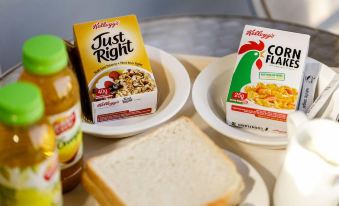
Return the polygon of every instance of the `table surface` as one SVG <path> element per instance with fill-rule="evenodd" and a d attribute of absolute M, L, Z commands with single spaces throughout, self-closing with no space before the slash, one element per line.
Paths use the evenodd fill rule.
<path fill-rule="evenodd" d="M 183 53 L 195 55 L 221 57 L 236 52 L 239 46 L 241 36 L 245 25 L 252 25 L 283 30 L 307 34 L 311 36 L 309 54 L 309 56 L 331 67 L 339 67 L 339 36 L 328 32 L 299 25 L 290 23 L 250 17 L 230 16 L 182 16 L 178 17 L 152 19 L 141 23 L 141 28 L 144 40 L 148 44 L 164 50 L 171 53 Z"/>
<path fill-rule="evenodd" d="M 192 16 L 190 17 L 181 17 L 165 18 L 145 21 L 140 24 L 145 43 L 162 49 L 171 53 L 177 53 L 177 56 L 187 70 L 193 83 L 199 72 L 218 57 L 236 52 L 238 48 L 242 31 L 244 25 L 248 24 L 304 33 L 311 35 L 311 40 L 309 56 L 310 56 L 330 66 L 335 67 L 339 67 L 339 37 L 330 33 L 297 25 L 260 19 L 242 17 L 222 16 Z M 274 186 L 275 180 L 279 172 L 285 153 L 285 149 L 275 150 L 247 144 L 235 141 L 220 134 L 208 126 L 195 111 L 191 98 L 190 96 L 185 105 L 177 115 L 172 120 L 183 115 L 191 117 L 195 123 L 217 143 L 220 147 L 231 151 L 250 162 L 259 172 L 262 176 L 270 192 L 271 203 L 272 201 L 272 193 Z M 86 135 L 84 137 L 84 156 L 85 160 L 91 157 L 108 152 L 117 147 L 127 139 L 104 139 Z M 84 190 L 80 184 L 76 189 L 64 196 L 64 206 L 79 205 L 93 205 L 95 201 Z M 14 67 L 11 72 L 0 78 L 0 85 L 4 84 L 9 81 L 13 81 L 19 74 L 18 67 Z"/>

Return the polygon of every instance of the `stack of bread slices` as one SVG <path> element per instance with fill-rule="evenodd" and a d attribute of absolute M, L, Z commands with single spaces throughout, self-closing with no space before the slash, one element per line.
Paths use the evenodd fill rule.
<path fill-rule="evenodd" d="M 106 206 L 200 206 L 204 205 L 219 206 L 237 205 L 241 201 L 240 194 L 243 189 L 243 181 L 234 164 L 198 127 L 194 125 L 190 119 L 184 117 L 163 126 L 153 132 L 134 141 L 109 153 L 90 159 L 87 163 L 85 171 L 83 175 L 83 183 L 87 191 L 91 193 L 101 205 Z"/>

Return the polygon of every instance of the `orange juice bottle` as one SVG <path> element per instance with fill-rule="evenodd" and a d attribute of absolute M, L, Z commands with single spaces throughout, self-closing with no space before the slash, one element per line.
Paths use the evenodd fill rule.
<path fill-rule="evenodd" d="M 45 104 L 46 112 L 49 121 L 53 127 L 56 135 L 57 146 L 59 153 L 59 160 L 61 164 L 61 176 L 63 192 L 68 192 L 78 185 L 81 179 L 83 148 L 82 144 L 81 115 L 80 96 L 78 82 L 68 62 L 68 57 L 64 41 L 57 37 L 50 35 L 39 35 L 28 40 L 24 43 L 23 50 L 23 64 L 24 70 L 20 79 L 23 81 L 33 82 L 41 88 L 42 93 Z"/>
<path fill-rule="evenodd" d="M 13 83 L 0 88 L 0 206 L 62 206 L 62 201 L 60 175 L 57 150 L 55 140 L 55 135 L 53 129 L 44 115 L 44 107 L 41 93 L 38 87 L 29 83 Z"/>

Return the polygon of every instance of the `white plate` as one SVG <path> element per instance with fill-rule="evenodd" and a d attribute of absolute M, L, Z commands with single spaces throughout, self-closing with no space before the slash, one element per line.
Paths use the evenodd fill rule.
<path fill-rule="evenodd" d="M 119 138 L 134 135 L 156 126 L 166 121 L 175 115 L 183 106 L 188 98 L 190 91 L 190 78 L 184 66 L 173 56 L 159 49 L 149 46 L 145 46 L 150 60 L 152 69 L 155 77 L 158 89 L 158 106 L 157 110 L 154 114 L 106 122 L 98 124 L 93 124 L 85 122 L 82 123 L 82 128 L 85 133 L 99 137 L 114 138 Z"/>
<path fill-rule="evenodd" d="M 230 159 L 232 159 L 236 166 L 238 171 L 241 175 L 243 179 L 245 184 L 245 188 L 241 195 L 242 197 L 241 204 L 240 202 L 239 206 L 269 206 L 269 199 L 268 190 L 262 178 L 255 168 L 246 161 L 238 156 L 228 151 L 224 150 Z"/>
<path fill-rule="evenodd" d="M 236 54 L 232 54 L 219 59 L 209 65 L 199 74 L 194 83 L 192 91 L 192 98 L 195 108 L 201 117 L 213 128 L 222 134 L 233 139 L 252 144 L 261 145 L 273 148 L 280 148 L 286 146 L 287 142 L 287 137 L 282 135 L 261 132 L 256 130 L 243 129 L 232 127 L 226 124 L 225 101 L 233 71 L 236 59 Z M 306 64 L 311 63 L 317 63 L 321 64 L 321 68 L 317 88 L 316 95 L 320 93 L 328 84 L 335 73 L 334 71 L 325 65 L 309 57 Z"/>

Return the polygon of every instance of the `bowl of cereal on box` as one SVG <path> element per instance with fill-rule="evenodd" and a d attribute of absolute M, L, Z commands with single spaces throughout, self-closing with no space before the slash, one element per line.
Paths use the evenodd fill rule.
<path fill-rule="evenodd" d="M 262 107 L 266 107 L 278 109 L 293 110 L 297 107 L 298 103 L 298 95 L 299 93 L 297 89 L 286 85 L 282 85 L 274 83 L 269 83 L 265 84 L 265 83 L 260 82 L 258 83 L 254 83 L 245 85 L 240 91 L 247 94 L 248 104 L 252 104 L 258 105 Z"/>

